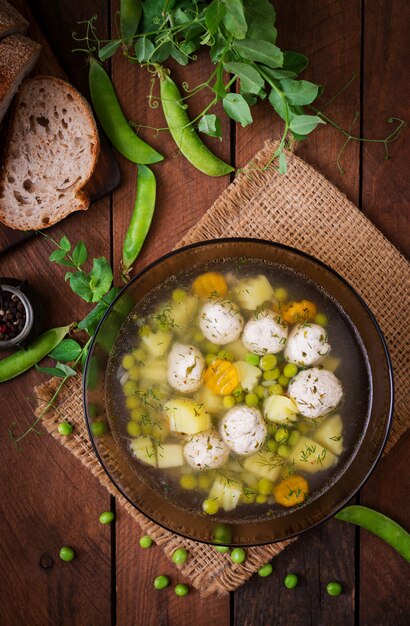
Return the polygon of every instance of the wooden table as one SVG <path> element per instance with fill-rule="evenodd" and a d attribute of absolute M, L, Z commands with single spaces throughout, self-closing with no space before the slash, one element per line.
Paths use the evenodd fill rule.
<path fill-rule="evenodd" d="M 27 425 L 33 420 L 31 389 L 41 376 L 32 371 L 1 388 L 1 530 L 0 625 L 124 626 L 247 625 L 395 625 L 409 623 L 410 611 L 406 563 L 379 539 L 333 520 L 307 533 L 275 560 L 273 576 L 264 580 L 256 576 L 231 596 L 202 599 L 196 592 L 179 599 L 171 591 L 155 592 L 151 582 L 158 573 L 175 572 L 159 548 L 143 551 L 138 546 L 139 529 L 118 506 L 116 524 L 106 528 L 97 523 L 100 512 L 115 507 L 115 502 L 88 472 L 50 436 L 29 436 L 18 453 L 8 442 L 8 426 L 15 421 Z M 409 3 L 404 0 L 384 1 L 276 0 L 280 47 L 306 52 L 312 63 L 305 76 L 324 85 L 329 99 L 356 73 L 358 78 L 328 109 L 344 128 L 350 125 L 357 110 L 361 113 L 356 132 L 373 137 L 385 137 L 390 131 L 389 116 L 408 118 L 409 86 L 406 59 Z M 407 131 L 391 148 L 391 161 L 384 162 L 382 145 L 351 144 L 344 157 L 346 173 L 340 178 L 335 162 L 344 138 L 328 126 L 313 134 L 297 151 L 345 192 L 401 250 L 406 251 L 409 139 Z M 153 225 L 139 262 L 137 270 L 171 249 L 229 183 L 228 178 L 212 180 L 197 172 L 181 158 L 165 132 L 156 138 L 152 130 L 141 133 L 167 156 L 165 163 L 155 167 L 159 185 L 159 198 Z M 73 241 L 84 237 L 93 256 L 106 255 L 118 269 L 124 234 L 132 208 L 135 189 L 135 167 L 118 156 L 123 178 L 118 190 L 85 213 L 72 216 L 53 230 L 57 238 L 64 233 Z M 32 239 L 0 260 L 1 275 L 26 276 L 47 304 L 47 327 L 79 319 L 90 308 L 72 295 L 63 278 L 65 272 L 47 261 L 51 249 L 43 239 Z M 85 0 L 36 0 L 30 4 L 71 79 L 86 94 L 86 67 L 83 56 L 71 54 L 74 23 L 97 12 L 100 32 L 115 31 L 117 2 Z M 408 526 L 410 509 L 407 459 L 410 452 L 410 438 L 403 437 L 393 452 L 384 459 L 359 495 L 360 503 L 376 507 Z M 256 108 L 252 127 L 236 129 L 225 122 L 223 143 L 211 144 L 220 156 L 241 167 L 278 128 L 278 121 L 267 104 Z M 160 113 L 147 107 L 148 76 L 118 56 L 111 62 L 112 75 L 127 117 L 152 126 L 163 126 Z M 175 70 L 175 77 L 195 85 L 206 77 L 210 65 L 204 57 L 199 64 Z M 345 593 L 337 599 L 327 596 L 324 588 L 329 580 L 341 580 Z M 59 561 L 58 552 L 62 545 L 74 545 L 78 558 L 70 564 Z M 297 572 L 302 580 L 297 590 L 287 591 L 281 582 L 287 572 Z M 201 102 L 195 102 L 192 109 L 199 111 Z"/>

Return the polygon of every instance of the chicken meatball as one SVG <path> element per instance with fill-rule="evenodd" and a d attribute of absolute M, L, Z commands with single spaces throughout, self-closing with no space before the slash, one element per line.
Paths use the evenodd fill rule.
<path fill-rule="evenodd" d="M 204 305 L 201 310 L 199 316 L 199 325 L 201 330 L 204 335 L 210 342 L 221 345 L 225 345 L 238 339 L 242 331 L 244 321 L 236 304 L 228 301 L 211 301 Z"/>
<path fill-rule="evenodd" d="M 204 359 L 200 351 L 194 346 L 175 343 L 172 348 L 168 356 L 167 378 L 170 385 L 175 389 L 181 392 L 190 393 L 198 390 L 201 384 L 204 367 Z"/>
<path fill-rule="evenodd" d="M 260 355 L 269 354 L 275 354 L 283 350 L 286 343 L 288 331 L 287 325 L 278 314 L 271 311 L 264 311 L 249 320 L 245 326 L 241 341 L 250 352 Z"/>
<path fill-rule="evenodd" d="M 256 452 L 263 444 L 266 438 L 267 432 L 267 428 L 260 411 L 256 408 L 251 408 L 245 405 L 237 405 L 227 412 L 220 422 L 219 429 L 222 438 L 229 448 L 240 455 L 248 455 Z"/>
<path fill-rule="evenodd" d="M 294 363 L 301 367 L 305 367 L 313 365 L 317 365 L 321 363 L 329 352 L 331 347 L 327 340 L 327 334 L 321 325 L 313 324 L 308 324 L 304 323 L 297 326 L 290 332 L 284 354 L 287 361 Z"/>
<path fill-rule="evenodd" d="M 289 385 L 288 390 L 289 395 L 296 403 L 301 414 L 308 418 L 318 418 L 328 413 L 339 405 L 343 395 L 343 391 L 342 384 L 334 374 L 327 370 L 316 368 L 311 368 L 299 372 L 292 380 Z"/>
<path fill-rule="evenodd" d="M 214 469 L 223 466 L 229 457 L 229 449 L 221 438 L 217 432 L 209 430 L 195 435 L 184 445 L 184 456 L 189 465 L 195 469 L 203 470 L 206 469 Z"/>

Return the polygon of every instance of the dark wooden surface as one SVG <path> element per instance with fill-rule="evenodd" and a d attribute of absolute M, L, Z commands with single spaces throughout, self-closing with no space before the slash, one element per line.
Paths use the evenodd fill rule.
<path fill-rule="evenodd" d="M 0 579 L 0 622 L 1 626 L 40 625 L 199 626 L 211 624 L 240 626 L 371 625 L 398 626 L 410 623 L 408 568 L 402 559 L 378 539 L 332 519 L 304 536 L 275 560 L 273 575 L 266 580 L 255 576 L 232 596 L 202 599 L 196 592 L 179 599 L 171 591 L 155 592 L 151 582 L 158 573 L 177 575 L 159 548 L 143 551 L 138 548 L 138 528 L 118 506 L 115 526 L 107 528 L 97 523 L 99 513 L 116 505 L 94 479 L 50 437 L 29 437 L 18 454 L 8 442 L 8 425 L 17 420 L 23 427 L 32 420 L 30 387 L 41 378 L 33 371 L 1 387 L 1 483 L 0 556 L 3 567 Z M 335 94 L 356 71 L 358 78 L 328 110 L 341 125 L 348 128 L 357 110 L 363 113 L 357 129 L 371 136 L 385 136 L 389 131 L 388 117 L 408 117 L 409 92 L 406 63 L 406 1 L 277 0 L 279 42 L 281 46 L 305 52 L 312 61 L 306 77 L 326 85 L 324 100 Z M 343 140 L 334 129 L 322 128 L 299 148 L 299 153 L 317 167 L 351 198 L 402 251 L 408 251 L 408 185 L 409 137 L 407 132 L 392 148 L 390 162 L 384 162 L 381 145 L 350 146 L 344 158 L 346 173 L 340 178 L 335 162 Z M 159 200 L 151 232 L 137 265 L 137 269 L 171 249 L 184 233 L 195 223 L 228 183 L 228 179 L 210 180 L 189 166 L 178 154 L 165 133 L 156 138 L 151 130 L 142 134 L 168 158 L 155 168 L 159 186 Z M 65 232 L 70 239 L 85 238 L 94 256 L 107 255 L 118 268 L 123 236 L 132 208 L 135 189 L 135 167 L 118 157 L 123 181 L 115 193 L 56 227 L 57 236 Z M 48 244 L 34 238 L 0 259 L 0 274 L 26 276 L 49 305 L 46 326 L 71 321 L 85 313 L 88 306 L 72 298 L 61 270 L 48 264 Z M 71 53 L 74 23 L 97 13 L 101 32 L 108 33 L 115 23 L 116 3 L 88 0 L 70 2 L 38 0 L 30 5 L 66 71 L 81 89 L 86 89 L 86 70 L 81 58 Z M 407 463 L 410 452 L 410 437 L 403 437 L 394 450 L 383 460 L 361 492 L 360 501 L 387 513 L 405 525 L 409 525 L 409 487 Z M 242 166 L 278 128 L 278 122 L 265 103 L 255 111 L 255 123 L 249 128 L 235 130 L 226 123 L 223 143 L 210 143 L 219 155 Z M 119 57 L 112 60 L 112 75 L 123 107 L 130 118 L 152 126 L 163 126 L 160 112 L 147 108 L 148 77 Z M 207 76 L 207 62 L 204 57 L 198 65 L 176 69 L 177 80 L 186 79 L 193 85 Z M 79 557 L 72 563 L 62 563 L 57 556 L 61 545 L 73 545 Z M 328 580 L 341 580 L 345 593 L 337 599 L 326 596 L 325 587 Z M 290 570 L 299 574 L 301 582 L 296 591 L 285 590 L 281 580 Z"/>

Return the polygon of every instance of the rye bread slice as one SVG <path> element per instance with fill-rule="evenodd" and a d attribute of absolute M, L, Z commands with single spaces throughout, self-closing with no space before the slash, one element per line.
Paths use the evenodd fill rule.
<path fill-rule="evenodd" d="M 21 82 L 30 72 L 36 63 L 40 53 L 41 45 L 22 35 L 12 35 L 0 41 L 0 124 Z"/>
<path fill-rule="evenodd" d="M 23 34 L 27 32 L 30 23 L 6 0 L 0 0 L 0 39 L 7 36 L 17 33 Z"/>
<path fill-rule="evenodd" d="M 0 220 L 13 229 L 26 230 L 46 228 L 59 221 L 74 211 L 88 209 L 89 197 L 82 189 L 93 173 L 99 153 L 99 137 L 93 114 L 86 100 L 69 84 L 61 79 L 49 76 L 37 76 L 24 82 L 16 98 L 5 153 L 3 166 L 0 176 Z"/>

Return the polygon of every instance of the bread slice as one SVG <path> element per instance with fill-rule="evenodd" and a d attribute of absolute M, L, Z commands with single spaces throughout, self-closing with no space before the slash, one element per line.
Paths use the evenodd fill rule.
<path fill-rule="evenodd" d="M 0 177 L 0 220 L 13 229 L 29 230 L 49 227 L 75 211 L 88 209 L 89 196 L 81 190 L 93 173 L 99 153 L 99 140 L 97 128 L 90 107 L 85 99 L 69 84 L 61 79 L 49 76 L 37 76 L 24 82 L 17 96 L 6 146 L 4 162 Z"/>
<path fill-rule="evenodd" d="M 0 41 L 0 124 L 19 86 L 24 79 L 30 72 L 36 63 L 40 53 L 41 45 L 22 35 L 12 35 Z"/>
<path fill-rule="evenodd" d="M 23 34 L 27 32 L 29 26 L 29 22 L 12 6 L 5 0 L 0 0 L 0 39 L 7 36 L 17 33 Z"/>

